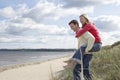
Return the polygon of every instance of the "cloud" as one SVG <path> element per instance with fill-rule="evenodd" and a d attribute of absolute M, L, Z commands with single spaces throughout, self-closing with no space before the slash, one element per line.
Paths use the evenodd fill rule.
<path fill-rule="evenodd" d="M 0 16 L 7 18 L 12 18 L 16 16 L 16 13 L 12 7 L 6 7 L 2 9 L 0 9 Z"/>
<path fill-rule="evenodd" d="M 47 36 L 42 38 L 44 38 L 44 41 L 46 41 L 44 46 L 43 44 L 44 47 L 46 44 L 46 48 L 74 48 L 72 47 L 77 48 L 77 38 L 76 40 L 74 36 Z M 42 47 L 42 46 L 41 45 L 41 47 Z"/>
<path fill-rule="evenodd" d="M 1 22 L 0 24 L 1 26 L 0 25 L 0 30 L 1 34 L 4 34 L 0 36 L 1 38 L 1 42 L 36 42 L 45 43 L 46 41 L 46 40 L 44 41 L 43 37 L 48 36 L 66 36 L 70 34 L 71 36 L 71 33 L 68 28 L 62 27 L 64 26 L 53 25 L 49 25 L 40 23 L 36 23 L 36 22 L 29 18 L 17 18 L 13 19 L 7 20 Z"/>
<path fill-rule="evenodd" d="M 70 8 L 74 7 L 81 8 L 88 6 L 102 5 L 103 3 L 103 5 L 106 4 L 104 5 L 109 4 L 113 4 L 120 5 L 120 1 L 118 0 L 65 0 L 63 1 L 64 3 L 65 4 L 61 3 L 64 5 L 61 5 L 65 8 Z"/>
<path fill-rule="evenodd" d="M 119 36 L 120 32 L 116 33 L 115 33 L 110 36 L 114 36 L 116 39 L 120 39 L 120 34 Z"/>
<path fill-rule="evenodd" d="M 28 5 L 24 4 L 18 4 L 17 7 L 14 8 L 9 6 L 2 9 L 0 9 L 0 16 L 7 18 L 1 21 L 0 22 L 0 43 L 5 46 L 8 42 L 9 44 L 9 46 L 22 48 L 23 47 L 28 48 L 26 47 L 43 48 L 73 48 L 77 46 L 77 42 L 74 36 L 74 32 L 67 27 L 66 27 L 70 19 L 75 18 L 81 14 L 82 13 L 94 13 L 94 9 L 95 5 L 115 4 L 119 3 L 120 1 L 116 0 L 104 0 L 106 1 L 100 0 L 76 0 L 64 0 L 62 5 L 59 3 L 57 4 L 53 2 L 45 1 L 42 2 L 40 1 L 34 6 L 30 8 Z M 102 38 L 104 44 L 110 44 L 120 39 L 119 33 L 120 27 L 119 23 L 120 21 L 120 17 L 118 16 L 102 15 L 104 16 L 100 16 L 93 18 L 93 19 L 95 23 L 100 30 Z M 8 13 L 6 12 L 9 11 Z"/>
<path fill-rule="evenodd" d="M 120 29 L 120 23 L 119 25 L 120 20 L 120 17 L 119 16 L 105 15 L 100 15 L 102 16 L 95 17 L 93 20 L 96 26 L 99 28 L 102 39 L 103 45 L 108 45 L 109 44 L 110 45 L 114 43 L 115 42 L 120 40 L 120 35 L 119 37 L 120 31 L 119 33 Z"/>
<path fill-rule="evenodd" d="M 4 21 L 0 21 L 0 34 L 4 33 L 6 26 L 5 22 Z"/>
<path fill-rule="evenodd" d="M 94 18 L 94 21 L 98 28 L 103 32 L 112 32 L 119 31 L 120 30 L 120 26 L 119 21 L 120 23 L 120 17 L 118 16 L 106 15 L 102 15 L 104 16 L 101 16 Z"/>
<path fill-rule="evenodd" d="M 89 13 L 93 12 L 94 7 L 89 7 L 89 11 L 87 7 L 82 9 L 83 8 L 79 9 L 74 8 L 68 9 L 64 9 L 60 6 L 58 4 L 58 6 L 53 3 L 47 1 L 45 2 L 39 2 L 32 8 L 27 8 L 29 7 L 25 4 L 21 4 L 17 5 L 17 9 L 13 9 L 11 6 L 10 8 L 14 14 L 16 16 L 11 16 L 9 17 L 10 19 L 5 20 L 0 23 L 0 25 L 3 27 L 0 27 L 1 34 L 3 34 L 2 39 L 0 40 L 7 42 L 21 42 L 25 41 L 25 42 L 29 41 L 23 37 L 25 37 L 29 39 L 29 37 L 35 38 L 35 37 L 39 38 L 39 36 L 43 37 L 44 36 L 60 36 L 73 35 L 72 31 L 67 28 L 64 26 L 55 24 L 55 23 L 51 25 L 45 24 L 40 21 L 46 20 L 45 21 L 59 20 L 58 19 L 66 17 L 66 16 L 79 15 L 80 11 L 81 12 L 87 11 Z M 16 36 L 22 36 L 24 40 L 22 41 L 22 39 L 17 37 L 17 39 L 16 40 Z M 43 41 L 45 40 L 40 38 L 41 41 L 39 42 L 45 42 Z M 6 16 L 5 14 L 4 18 Z M 7 40 L 4 40 L 5 39 Z"/>
<path fill-rule="evenodd" d="M 15 7 L 17 8 L 15 10 L 14 8 L 10 6 L 0 9 L 0 15 L 1 17 L 11 19 L 22 16 L 24 13 L 28 12 L 29 9 L 27 5 L 25 4 L 19 4 Z"/>
<path fill-rule="evenodd" d="M 83 8 L 79 8 L 78 10 L 78 8 L 74 8 L 66 9 L 60 6 L 55 4 L 55 3 L 44 1 L 46 2 L 41 2 L 41 1 L 37 3 L 36 6 L 32 7 L 34 8 L 29 9 L 29 11 L 24 14 L 23 17 L 31 18 L 32 19 L 36 21 L 37 22 L 42 22 L 44 20 L 57 20 L 61 18 L 63 18 L 73 15 L 79 15 L 79 14 L 84 12 L 89 13 L 93 13 L 94 9 L 92 6 L 87 7 Z"/>
<path fill-rule="evenodd" d="M 24 3 L 25 4 L 18 4 L 15 10 L 17 15 L 17 16 L 21 16 L 29 11 L 29 9 L 28 5 Z"/>
<path fill-rule="evenodd" d="M 66 18 L 73 15 L 73 16 L 78 15 L 81 13 L 93 13 L 94 11 L 94 7 L 91 6 L 82 8 L 73 8 L 67 9 L 63 8 L 60 4 L 58 5 L 57 5 L 54 3 L 46 1 L 41 2 L 40 0 L 36 5 L 31 8 L 29 8 L 27 4 L 18 4 L 16 8 L 16 9 L 11 8 L 13 7 L 6 7 L 0 10 L 0 15 L 3 17 L 12 19 L 17 17 L 30 18 L 35 21 L 39 23 L 40 21 L 42 24 L 43 19 L 44 21 L 49 20 L 54 20 L 54 21 L 58 20 L 62 18 Z M 9 14 L 8 12 L 9 10 Z"/>
<path fill-rule="evenodd" d="M 14 18 L 16 19 L 5 20 L 4 22 L 5 26 L 2 27 L 7 27 L 5 29 L 6 33 L 14 35 L 22 35 L 22 33 L 23 33 L 29 29 L 30 27 L 29 28 L 30 25 L 33 21 L 31 19 L 23 18 Z"/>
<path fill-rule="evenodd" d="M 115 42 L 120 40 L 120 35 L 119 37 L 120 32 L 103 32 L 101 33 L 102 41 L 103 45 L 110 45 L 114 43 Z"/>
<path fill-rule="evenodd" d="M 26 37 L 28 38 L 24 37 L 19 37 L 21 36 L 14 37 L 16 36 L 12 37 L 8 36 L 10 37 L 1 37 L 0 39 L 0 43 L 22 43 L 35 42 L 36 40 L 37 39 Z"/>
<path fill-rule="evenodd" d="M 99 1 L 86 0 L 68 0 L 70 1 L 67 0 L 65 1 L 63 2 L 65 2 L 62 7 L 66 8 L 70 8 L 75 7 L 80 8 L 81 7 L 82 8 L 88 6 L 93 6 L 93 4 L 95 4 Z"/>
<path fill-rule="evenodd" d="M 57 7 L 54 3 L 46 2 L 48 1 L 44 2 L 41 2 L 41 1 L 37 3 L 36 6 L 35 6 L 29 10 L 26 14 L 23 15 L 23 17 L 27 17 L 32 19 L 36 21 L 37 22 L 41 22 L 42 20 L 52 18 L 53 20 L 58 18 L 59 17 L 61 16 L 60 15 L 55 13 L 60 10 L 61 11 L 58 5 Z M 59 16 L 58 16 L 58 15 L 59 15 Z"/>

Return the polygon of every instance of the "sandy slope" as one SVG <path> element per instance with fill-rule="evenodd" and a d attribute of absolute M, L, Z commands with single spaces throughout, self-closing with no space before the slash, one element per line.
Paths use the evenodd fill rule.
<path fill-rule="evenodd" d="M 63 67 L 65 64 L 63 61 L 68 59 L 68 57 L 64 57 L 66 58 L 61 58 L 49 61 L 44 62 L 39 64 L 30 65 L 22 67 L 20 67 L 13 69 L 7 70 L 3 72 L 0 73 L 0 80 L 50 80 L 51 76 L 51 71 L 52 69 L 52 73 L 56 74 L 58 72 L 64 69 L 63 68 Z"/>

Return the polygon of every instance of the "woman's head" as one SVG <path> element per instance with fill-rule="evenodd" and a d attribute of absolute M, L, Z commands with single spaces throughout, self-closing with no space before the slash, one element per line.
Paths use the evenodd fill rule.
<path fill-rule="evenodd" d="M 82 14 L 79 16 L 81 24 L 83 25 L 87 23 L 90 23 L 91 22 L 88 16 L 86 15 L 88 14 Z"/>
<path fill-rule="evenodd" d="M 70 28 L 74 31 L 77 31 L 79 28 L 79 24 L 77 20 L 71 20 L 69 23 Z"/>

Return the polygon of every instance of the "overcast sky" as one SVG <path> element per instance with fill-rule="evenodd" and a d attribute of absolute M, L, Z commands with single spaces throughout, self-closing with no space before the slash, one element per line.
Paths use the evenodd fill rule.
<path fill-rule="evenodd" d="M 68 23 L 69 21 L 73 19 L 77 19 L 79 22 L 79 15 L 83 13 L 87 13 L 91 19 L 95 24 L 99 30 L 102 38 L 103 45 L 109 45 L 119 40 L 120 40 L 120 0 L 0 0 L 0 48 L 11 48 L 9 49 L 18 48 L 16 49 L 23 48 L 77 48 L 77 40 L 75 37 L 75 33 L 69 28 Z"/>

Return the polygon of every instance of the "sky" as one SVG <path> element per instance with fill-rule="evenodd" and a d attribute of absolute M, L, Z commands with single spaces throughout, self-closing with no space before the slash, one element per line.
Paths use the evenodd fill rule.
<path fill-rule="evenodd" d="M 77 48 L 77 39 L 75 38 L 75 34 L 70 28 L 68 24 L 72 19 L 75 19 L 79 21 L 79 20 L 79 16 L 83 13 L 86 13 L 95 24 L 98 29 L 99 29 L 100 35 L 102 38 L 103 47 L 105 45 L 110 45 L 114 43 L 115 42 L 120 40 L 120 0 L 0 0 L 0 49 L 23 49 L 25 48 L 30 49 L 49 48 L 53 49 L 56 48 L 62 48 L 66 49 L 73 48 Z M 81 27 L 80 21 L 79 23 Z"/>

